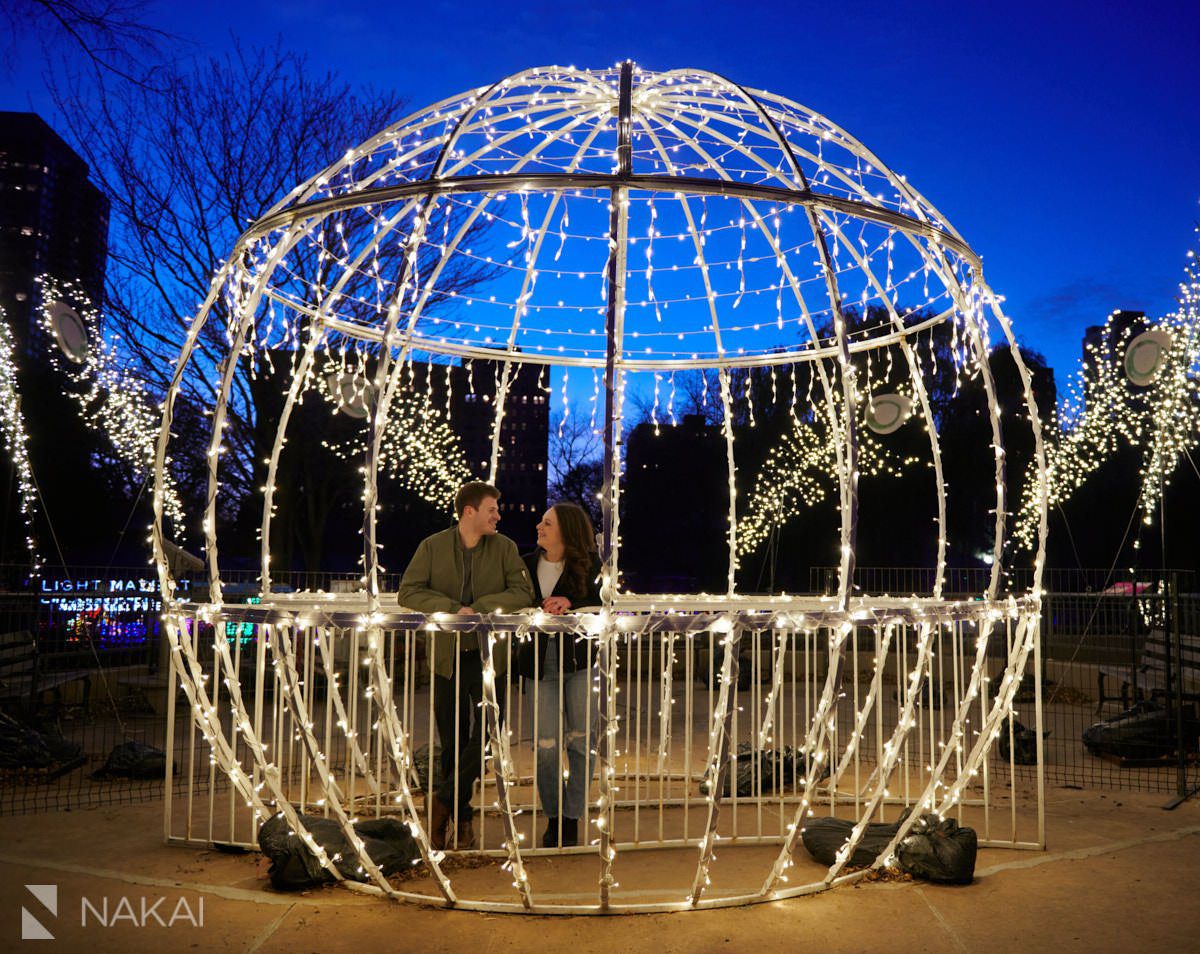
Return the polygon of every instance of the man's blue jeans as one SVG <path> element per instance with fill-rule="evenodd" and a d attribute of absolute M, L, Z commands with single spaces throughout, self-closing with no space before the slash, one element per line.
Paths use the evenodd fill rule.
<path fill-rule="evenodd" d="M 597 725 L 597 712 L 592 700 L 592 672 L 588 669 L 564 673 L 561 683 L 556 665 L 535 687 L 531 680 L 528 691 L 536 693 L 536 723 L 537 786 L 543 811 L 548 817 L 584 818 L 594 761 L 591 756 Z M 568 775 L 563 778 L 561 745 L 566 748 Z M 560 710 L 560 684 L 562 700 Z"/>

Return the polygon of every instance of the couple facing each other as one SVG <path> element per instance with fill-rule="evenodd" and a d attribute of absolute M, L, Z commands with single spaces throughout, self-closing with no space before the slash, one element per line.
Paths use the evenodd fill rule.
<path fill-rule="evenodd" d="M 455 496 L 456 525 L 426 538 L 420 543 L 401 580 L 398 598 L 400 605 L 426 613 L 443 612 L 470 615 L 493 612 L 514 612 L 534 605 L 557 615 L 600 603 L 598 584 L 600 564 L 591 523 L 585 511 L 573 503 L 556 503 L 537 526 L 538 548 L 522 557 L 513 541 L 497 532 L 500 492 L 494 486 L 475 480 L 462 486 Z M 587 640 L 538 632 L 515 648 L 515 668 L 531 685 L 530 695 L 536 699 L 537 790 L 549 824 L 541 841 L 544 847 L 579 844 L 579 819 L 585 814 L 597 717 L 589 708 L 592 656 Z M 455 634 L 431 633 L 430 653 L 434 716 L 440 743 L 440 779 L 430 809 L 430 839 L 436 850 L 453 843 L 459 850 L 476 847 L 471 801 L 475 784 L 480 777 L 483 725 L 480 633 Z M 493 657 L 496 696 L 503 719 L 509 653 L 497 652 Z M 567 748 L 568 771 L 564 781 L 560 743 Z"/>

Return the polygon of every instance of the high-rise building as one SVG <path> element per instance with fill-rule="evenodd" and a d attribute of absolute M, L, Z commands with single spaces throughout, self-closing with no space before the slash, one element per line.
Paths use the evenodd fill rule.
<path fill-rule="evenodd" d="M 35 279 L 42 274 L 61 282 L 76 281 L 96 305 L 101 301 L 107 258 L 109 200 L 89 178 L 88 166 L 36 113 L 0 112 L 0 302 L 21 352 L 31 356 L 42 339 L 35 317 L 37 305 Z"/>
<path fill-rule="evenodd" d="M 94 466 L 96 440 L 83 424 L 63 373 L 55 368 L 48 351 L 58 346 L 40 324 L 39 276 L 45 276 L 62 286 L 70 282 L 80 287 L 95 307 L 101 305 L 106 268 L 109 200 L 89 178 L 88 166 L 40 117 L 33 113 L 0 112 L 0 307 L 14 339 L 16 375 L 32 471 L 39 493 L 34 535 L 43 558 L 75 564 L 111 560 L 124 516 L 123 505 L 115 503 L 104 473 Z M 0 532 L 0 562 L 22 563 L 26 557 L 25 532 L 13 480 L 4 480 L 9 487 Z"/>

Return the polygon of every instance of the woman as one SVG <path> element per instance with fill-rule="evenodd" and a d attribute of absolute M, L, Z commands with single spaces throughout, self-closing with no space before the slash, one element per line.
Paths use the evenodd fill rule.
<path fill-rule="evenodd" d="M 537 788 L 548 825 L 541 842 L 544 847 L 571 846 L 579 844 L 579 819 L 585 815 L 592 768 L 591 755 L 598 717 L 591 703 L 591 655 L 588 640 L 555 634 L 536 634 L 533 639 L 522 644 L 518 652 L 517 669 L 527 679 L 527 692 L 535 701 Z M 538 548 L 523 556 L 535 589 L 535 605 L 557 616 L 600 603 L 598 579 L 601 567 L 591 523 L 584 509 L 572 503 L 557 503 L 548 510 L 537 527 Z M 566 743 L 568 771 L 564 781 L 561 744 Z"/>

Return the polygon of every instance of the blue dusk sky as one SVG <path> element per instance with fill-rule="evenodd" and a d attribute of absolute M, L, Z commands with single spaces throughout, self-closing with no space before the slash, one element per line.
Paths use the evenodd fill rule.
<path fill-rule="evenodd" d="M 628 57 L 652 71 L 692 67 L 718 72 L 743 85 L 778 93 L 828 115 L 916 186 L 983 257 L 986 279 L 1004 297 L 1022 343 L 1045 354 L 1062 386 L 1078 364 L 1082 333 L 1117 308 L 1142 309 L 1154 317 L 1171 309 L 1200 210 L 1200 117 L 1195 66 L 1200 60 L 1200 5 L 1193 0 L 1136 2 L 801 3 L 444 3 L 384 4 L 342 0 L 250 0 L 165 3 L 151 1 L 143 13 L 148 23 L 181 37 L 183 55 L 202 57 L 242 44 L 275 42 L 307 54 L 313 72 L 334 71 L 349 81 L 397 91 L 414 108 L 535 65 L 609 66 Z M 36 44 L 18 42 L 0 76 L 0 108 L 38 110 L 54 125 Z"/>

